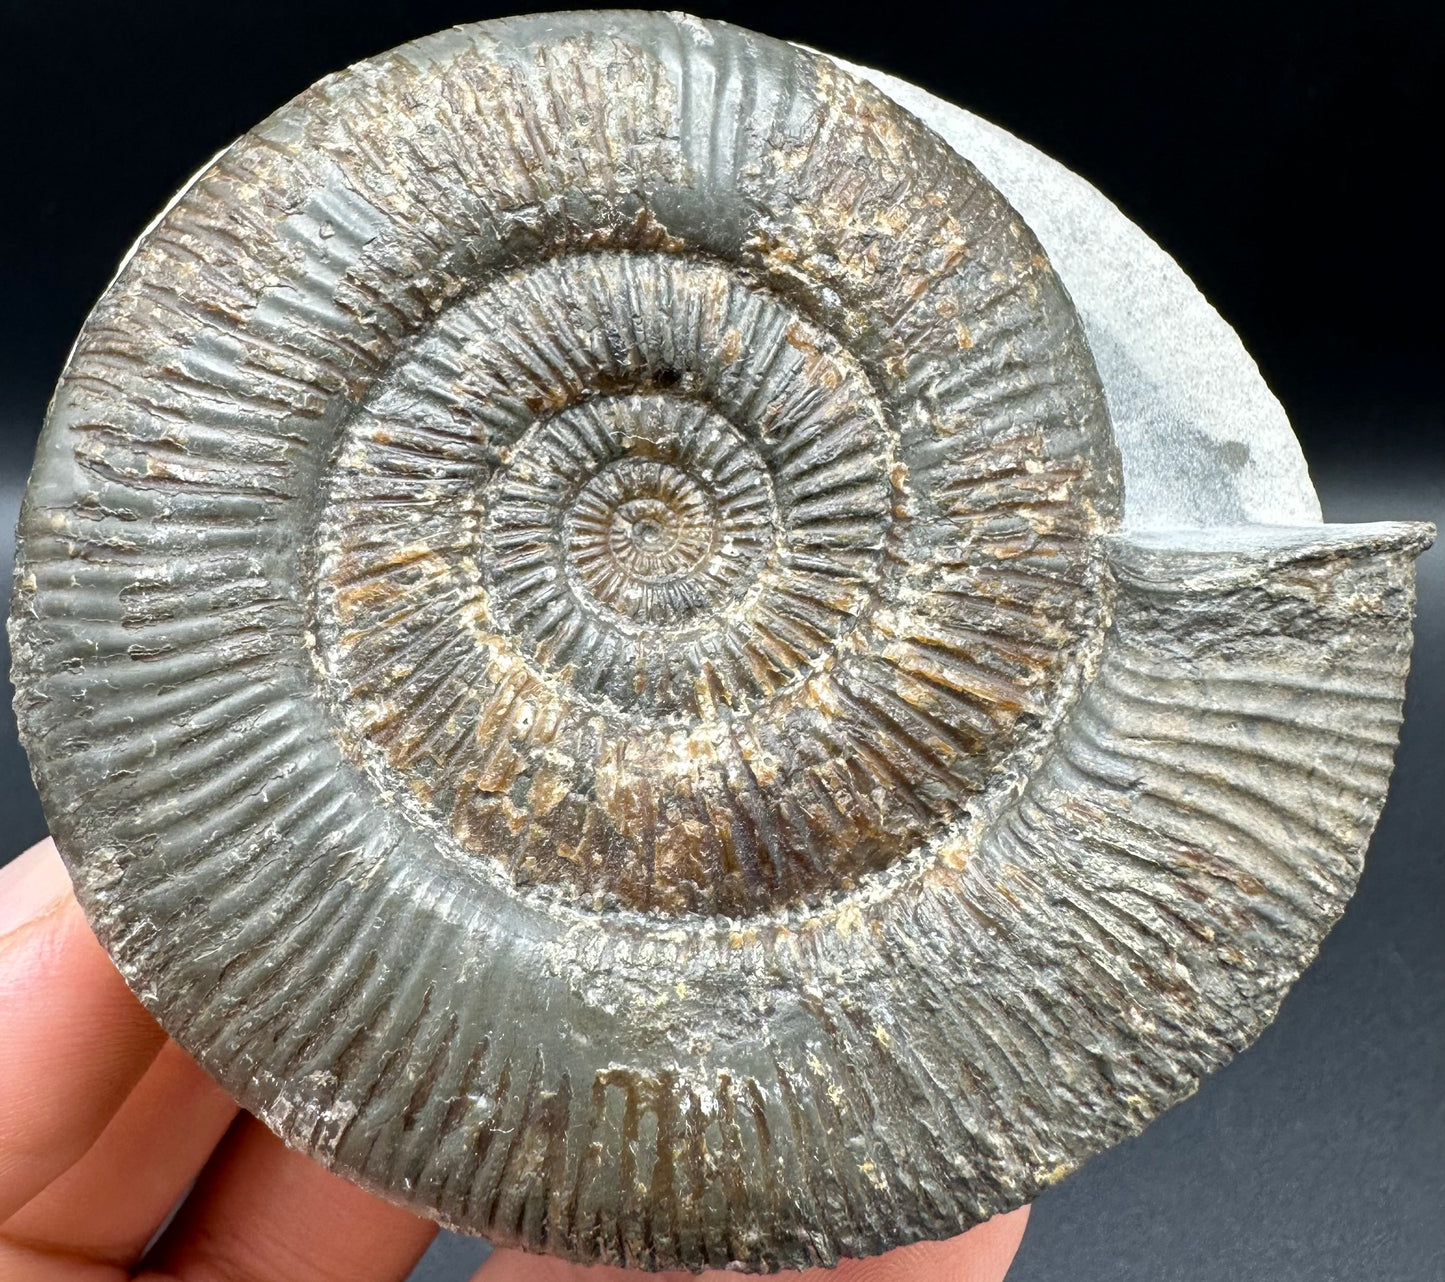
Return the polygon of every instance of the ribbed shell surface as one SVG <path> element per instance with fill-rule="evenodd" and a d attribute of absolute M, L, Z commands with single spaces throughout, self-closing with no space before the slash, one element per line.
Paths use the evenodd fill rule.
<path fill-rule="evenodd" d="M 1119 466 L 1095 369 L 1067 295 L 1021 219 L 969 164 L 884 95 L 810 52 L 713 22 L 634 13 L 556 15 L 460 27 L 329 76 L 237 142 L 194 181 L 142 239 L 85 326 L 53 402 L 22 520 L 13 621 L 19 716 L 47 812 L 92 922 L 130 984 L 180 1043 L 276 1132 L 352 1178 L 459 1228 L 571 1258 L 665 1268 L 802 1266 L 956 1232 L 1020 1202 L 1170 1105 L 1260 1029 L 1348 896 L 1387 780 L 1409 646 L 1411 529 L 1119 536 Z"/>

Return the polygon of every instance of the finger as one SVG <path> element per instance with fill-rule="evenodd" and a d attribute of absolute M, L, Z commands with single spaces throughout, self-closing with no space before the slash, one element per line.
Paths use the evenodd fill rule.
<path fill-rule="evenodd" d="M 901 1248 L 870 1260 L 847 1261 L 831 1274 L 835 1282 L 1002 1282 L 1018 1250 L 1028 1219 L 1029 1207 L 1025 1206 L 1011 1212 L 994 1217 L 959 1237 L 940 1242 L 924 1242 Z"/>
<path fill-rule="evenodd" d="M 53 843 L 46 840 L 0 870 L 0 1224 L 64 1172 L 89 1149 L 159 1053 L 165 1035 L 135 999 L 88 928 Z"/>
<path fill-rule="evenodd" d="M 152 1065 L 93 1145 L 77 1162 L 0 1227 L 0 1259 L 7 1245 L 14 1255 L 26 1250 L 32 1258 L 61 1255 L 127 1267 L 136 1263 L 154 1234 L 209 1157 L 236 1114 L 236 1106 L 174 1042 L 167 1042 Z"/>
<path fill-rule="evenodd" d="M 242 1113 L 235 1122 L 147 1265 L 158 1272 L 142 1274 L 138 1282 L 217 1282 L 401 1282 L 424 1253 L 437 1227 L 325 1171 L 308 1157 L 287 1148 L 254 1119 Z"/>
<path fill-rule="evenodd" d="M 844 1260 L 834 1269 L 810 1269 L 778 1276 L 798 1282 L 1002 1282 L 1020 1245 L 1030 1209 L 1026 1206 L 991 1219 L 964 1234 L 946 1241 L 917 1243 L 866 1260 Z M 631 1282 L 639 1276 L 635 1271 L 611 1267 L 583 1267 L 514 1250 L 495 1251 L 473 1277 L 473 1282 Z M 709 1270 L 700 1275 L 673 1271 L 650 1275 L 659 1282 L 719 1282 L 739 1276 L 735 1273 Z"/>

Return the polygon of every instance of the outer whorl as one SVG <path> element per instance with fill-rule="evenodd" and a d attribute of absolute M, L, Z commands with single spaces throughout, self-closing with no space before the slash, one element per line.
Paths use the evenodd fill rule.
<path fill-rule="evenodd" d="M 320 82 L 219 156 L 148 231 L 85 326 L 51 408 L 23 517 L 14 617 L 19 717 L 51 823 L 97 933 L 166 1029 L 278 1133 L 355 1179 L 455 1226 L 572 1258 L 664 1267 L 808 1265 L 955 1232 L 1021 1201 L 1182 1096 L 1259 1030 L 1347 897 L 1387 779 L 1408 644 L 1410 529 L 1121 537 L 1119 464 L 1095 367 L 1069 299 L 1028 228 L 974 168 L 891 100 L 821 56 L 719 24 L 630 12 L 480 23 L 411 44 Z"/>

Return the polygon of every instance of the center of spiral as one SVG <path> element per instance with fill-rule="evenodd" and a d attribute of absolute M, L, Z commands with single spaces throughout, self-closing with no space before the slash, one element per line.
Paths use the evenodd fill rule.
<path fill-rule="evenodd" d="M 567 516 L 567 559 L 572 574 L 594 603 L 625 620 L 640 624 L 677 625 L 707 606 L 708 594 L 695 582 L 690 582 L 713 551 L 717 535 L 717 513 L 702 486 L 685 471 L 669 463 L 648 457 L 624 456 L 602 470 L 582 487 Z"/>
<path fill-rule="evenodd" d="M 550 883 L 594 907 L 739 915 L 804 901 L 887 867 L 952 826 L 1049 706 L 1049 683 L 1069 669 L 1088 583 L 1090 511 L 1073 487 L 1088 469 L 1066 450 L 1054 458 L 1038 425 L 1056 383 L 1029 384 L 1011 364 L 999 378 L 1004 417 L 982 418 L 987 377 L 1011 346 L 960 366 L 952 295 L 924 307 L 911 292 L 889 303 L 889 315 L 908 315 L 906 351 L 937 316 L 941 364 L 871 369 L 794 304 L 724 264 L 655 252 L 563 256 L 504 276 L 454 307 L 406 353 L 346 425 L 321 523 L 317 648 L 359 758 L 408 789 L 466 850 L 502 862 L 519 884 Z M 897 377 L 898 404 L 890 410 L 876 380 Z"/>
<path fill-rule="evenodd" d="M 631 526 L 631 533 L 634 541 L 639 548 L 646 550 L 656 549 L 662 542 L 664 533 L 663 527 L 650 517 L 644 517 Z"/>
<path fill-rule="evenodd" d="M 638 679 L 664 647 L 704 645 L 733 626 L 753 584 L 778 551 L 778 509 L 769 467 L 759 448 L 714 408 L 686 396 L 654 391 L 593 397 L 561 411 L 521 437 L 483 492 L 485 517 L 481 550 L 494 617 L 537 664 L 562 672 L 584 698 L 597 694 L 616 707 L 643 705 L 660 712 L 685 704 L 688 690 Z"/>

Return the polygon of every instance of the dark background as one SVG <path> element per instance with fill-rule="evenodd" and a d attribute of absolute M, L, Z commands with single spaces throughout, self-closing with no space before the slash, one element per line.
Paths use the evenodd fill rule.
<path fill-rule="evenodd" d="M 1429 3 L 1192 5 L 1000 3 L 930 8 L 893 0 L 883 5 L 695 4 L 691 8 L 891 71 L 1000 123 L 1092 180 L 1181 263 L 1240 334 L 1293 419 L 1330 521 L 1442 517 L 1442 470 L 1441 57 L 1445 4 Z M 1445 586 L 1439 549 L 1421 561 L 1421 617 L 1397 774 L 1356 901 L 1259 1045 L 1136 1140 L 1105 1154 L 1040 1201 L 1010 1282 L 1277 1282 L 1438 1279 L 1445 1264 L 1445 883 L 1441 816 L 1445 670 Z M 170 194 L 219 148 L 324 73 L 431 30 L 529 6 L 419 1 L 293 0 L 221 4 L 0 0 L 0 572 L 8 583 L 14 515 L 47 398 L 75 333 L 127 247 Z M 2 860 L 45 832 L 7 705 L 0 712 L 0 816 L 6 827 Z M 443 1242 L 417 1274 L 436 1281 L 464 1277 L 474 1246 Z"/>

